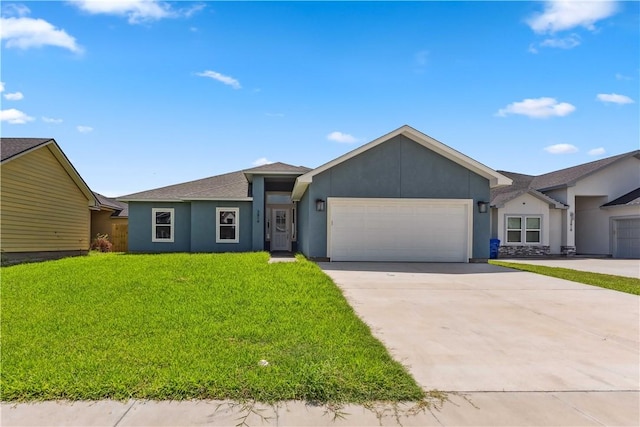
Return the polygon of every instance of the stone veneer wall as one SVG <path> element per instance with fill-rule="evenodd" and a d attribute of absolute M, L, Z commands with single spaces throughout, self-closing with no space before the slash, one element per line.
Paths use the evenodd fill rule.
<path fill-rule="evenodd" d="M 534 257 L 539 256 L 541 257 L 550 255 L 550 246 L 538 245 L 534 246 L 530 245 L 522 245 L 518 246 L 514 245 L 510 245 L 506 246 L 499 246 L 499 257 L 513 258 L 518 257 Z"/>
<path fill-rule="evenodd" d="M 571 257 L 576 255 L 576 250 L 575 246 L 561 246 L 561 254 L 564 256 Z"/>

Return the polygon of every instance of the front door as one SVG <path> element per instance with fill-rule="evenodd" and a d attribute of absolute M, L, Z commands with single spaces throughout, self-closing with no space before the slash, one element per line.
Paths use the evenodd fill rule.
<path fill-rule="evenodd" d="M 273 223 L 271 241 L 271 251 L 291 251 L 291 241 L 290 222 L 289 217 L 290 213 L 290 209 L 280 209 L 276 208 L 272 210 L 272 225 Z"/>

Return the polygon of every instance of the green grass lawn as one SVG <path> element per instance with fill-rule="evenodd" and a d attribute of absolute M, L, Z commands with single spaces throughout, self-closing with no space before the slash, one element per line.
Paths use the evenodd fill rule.
<path fill-rule="evenodd" d="M 494 260 L 489 260 L 491 264 L 540 274 L 586 284 L 615 290 L 636 295 L 640 295 L 640 279 L 635 278 L 611 275 L 588 272 L 556 267 L 516 263 L 512 263 Z"/>
<path fill-rule="evenodd" d="M 2 400 L 100 399 L 109 398 L 179 399 L 198 398 L 253 400 L 268 402 L 289 399 L 325 402 L 414 401 L 424 398 L 424 392 L 400 364 L 392 360 L 383 345 L 372 336 L 368 327 L 358 319 L 335 284 L 314 264 L 300 257 L 297 262 L 268 264 L 268 253 L 237 254 L 96 255 L 2 268 L 1 301 Z M 261 359 L 269 362 L 267 366 L 260 366 Z"/>

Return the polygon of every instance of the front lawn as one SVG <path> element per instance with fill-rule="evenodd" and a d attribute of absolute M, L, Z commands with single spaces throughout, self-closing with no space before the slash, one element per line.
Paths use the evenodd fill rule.
<path fill-rule="evenodd" d="M 611 275 L 595 273 L 564 268 L 538 265 L 505 262 L 494 260 L 488 261 L 494 265 L 531 272 L 572 281 L 600 287 L 611 289 L 636 295 L 640 295 L 640 279 L 635 278 Z"/>
<path fill-rule="evenodd" d="M 424 393 L 401 365 L 391 359 L 383 345 L 372 336 L 368 327 L 358 319 L 335 284 L 314 264 L 300 257 L 297 262 L 268 264 L 269 255 L 265 253 L 243 254 L 196 254 L 136 255 L 108 254 L 2 268 L 1 299 L 2 400 L 103 399 L 182 399 L 197 398 L 255 400 L 266 402 L 292 399 L 326 402 L 406 401 L 423 399 Z"/>

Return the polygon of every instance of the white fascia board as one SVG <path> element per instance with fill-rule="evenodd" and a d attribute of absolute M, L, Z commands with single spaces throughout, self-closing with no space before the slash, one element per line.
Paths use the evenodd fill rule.
<path fill-rule="evenodd" d="M 252 182 L 253 176 L 256 175 L 271 176 L 269 177 L 278 176 L 286 177 L 293 176 L 297 176 L 302 175 L 302 173 L 293 171 L 285 172 L 269 171 L 271 172 L 243 172 L 244 175 L 248 182 Z"/>
<path fill-rule="evenodd" d="M 303 181 L 298 177 L 295 182 L 294 187 L 291 194 L 291 199 L 294 201 L 300 201 L 310 183 L 311 183 L 311 177 L 307 180 Z"/>
<path fill-rule="evenodd" d="M 185 201 L 253 201 L 253 197 L 244 197 L 240 198 L 228 197 L 229 198 L 221 197 L 187 197 L 182 200 Z"/>
<path fill-rule="evenodd" d="M 479 162 L 440 142 L 410 127 L 405 125 L 401 133 L 404 134 L 429 149 L 491 181 L 490 182 L 490 187 L 493 188 L 511 185 L 513 181 L 509 178 L 503 175 Z"/>
<path fill-rule="evenodd" d="M 15 155 L 5 159 L 1 161 L 1 164 L 4 164 L 19 158 L 36 150 L 54 143 L 54 139 L 49 139 L 49 140 L 45 142 L 30 148 L 30 149 L 21 152 Z"/>
<path fill-rule="evenodd" d="M 117 201 L 126 202 L 148 202 L 169 203 L 181 203 L 185 201 L 181 199 L 147 199 L 129 198 L 123 197 L 125 198 L 116 198 Z"/>
<path fill-rule="evenodd" d="M 533 190 L 528 192 L 528 194 L 532 195 L 540 200 L 550 204 L 548 205 L 557 209 L 568 209 L 568 206 L 564 205 L 563 203 L 559 202 L 554 199 L 550 197 L 545 195 L 545 194 L 535 190 Z"/>
<path fill-rule="evenodd" d="M 490 183 L 490 188 L 494 188 L 511 185 L 513 181 L 509 178 L 459 152 L 407 125 L 405 125 L 372 141 L 298 177 L 294 186 L 292 197 L 295 200 L 299 200 L 306 190 L 306 188 L 312 181 L 314 176 L 385 142 L 399 135 L 403 134 L 418 143 L 452 161 L 488 179 Z"/>
<path fill-rule="evenodd" d="M 117 201 L 126 202 L 143 202 L 166 203 L 182 203 L 192 201 L 251 201 L 254 199 L 252 197 L 238 198 L 206 197 L 199 197 L 201 198 L 193 197 L 187 197 L 189 198 L 173 199 L 147 199 L 125 198 L 116 198 Z"/>

